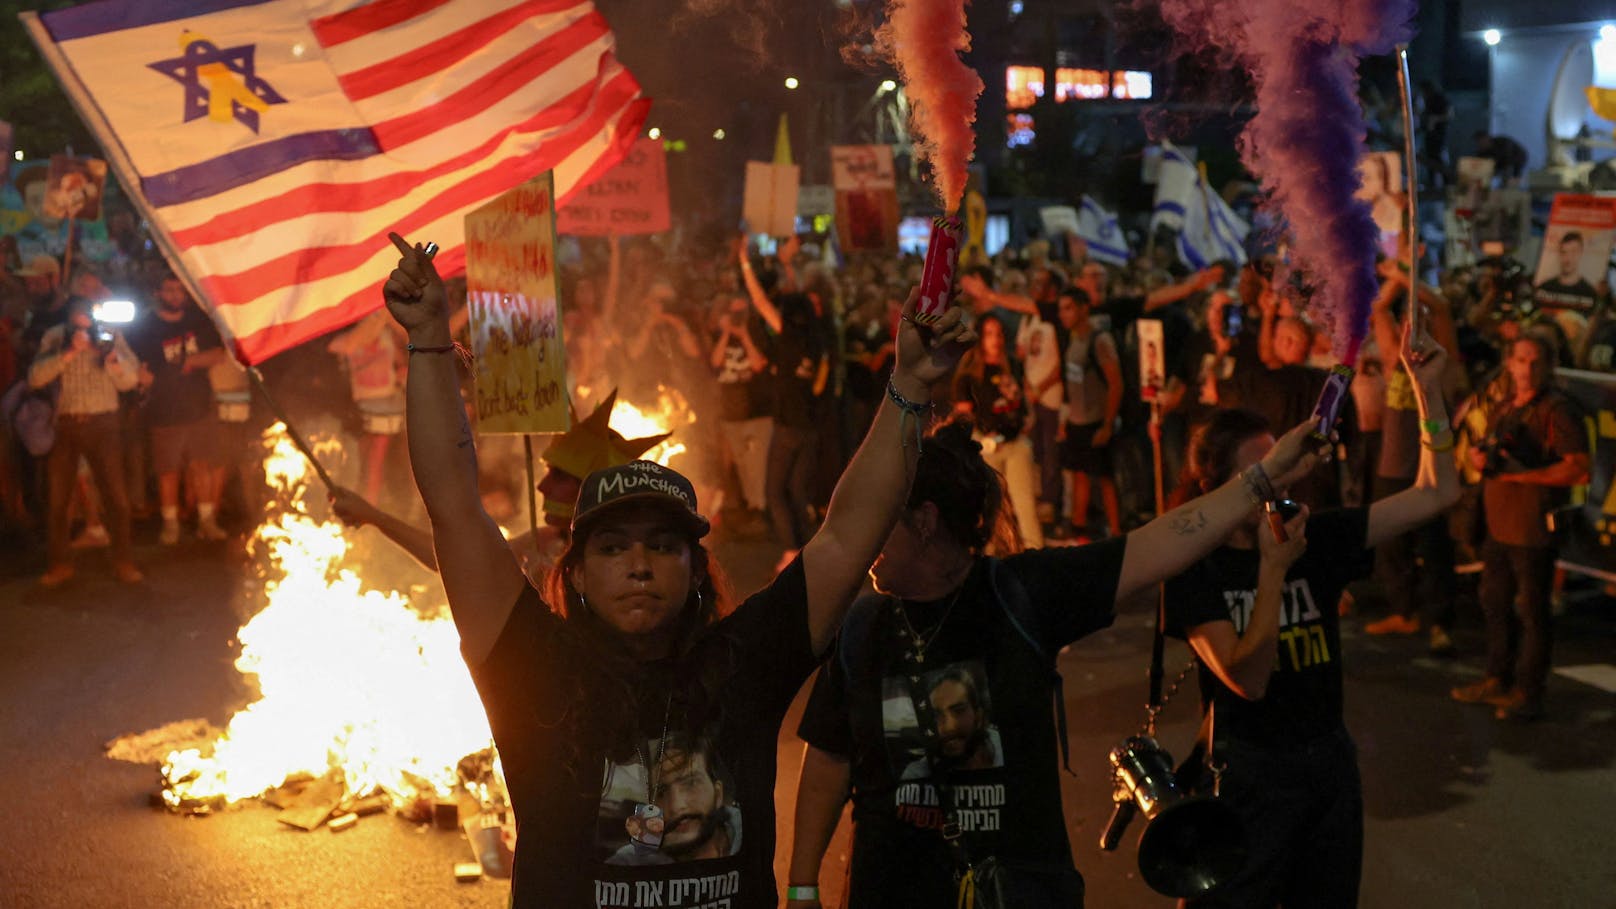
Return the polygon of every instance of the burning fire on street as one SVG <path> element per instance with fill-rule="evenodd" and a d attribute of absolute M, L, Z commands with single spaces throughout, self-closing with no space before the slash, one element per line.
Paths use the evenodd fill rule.
<path fill-rule="evenodd" d="M 445 605 L 414 602 L 401 593 L 370 588 L 347 558 L 351 546 L 344 526 L 332 519 L 316 520 L 306 508 L 310 490 L 308 465 L 279 424 L 266 432 L 266 477 L 277 501 L 250 546 L 261 558 L 266 604 L 237 634 L 242 650 L 235 667 L 255 680 L 259 697 L 232 717 L 225 732 L 206 747 L 170 752 L 162 767 L 163 801 L 174 810 L 197 813 L 265 794 L 290 780 L 335 777 L 347 799 L 383 793 L 396 808 L 418 799 L 449 799 L 463 782 L 462 759 L 491 748 L 488 723 L 458 649 L 459 640 Z"/>
<path fill-rule="evenodd" d="M 236 633 L 242 650 L 234 665 L 256 690 L 256 697 L 232 716 L 223 732 L 202 721 L 186 721 L 120 739 L 109 746 L 113 758 L 160 761 L 160 802 L 178 814 L 206 814 L 256 798 L 281 808 L 280 820 L 304 829 L 348 829 L 360 815 L 392 809 L 414 820 L 465 830 L 480 861 L 456 867 L 456 876 L 508 875 L 514 831 L 502 775 L 484 711 L 459 650 L 459 639 L 446 604 L 386 588 L 353 555 L 349 528 L 310 504 L 325 494 L 282 424 L 264 432 L 264 473 L 274 501 L 248 545 L 262 582 L 263 607 Z M 628 438 L 676 433 L 643 456 L 665 464 L 688 450 L 676 436 L 696 420 L 682 397 L 664 391 L 654 412 L 619 400 L 610 416 L 610 426 Z M 315 447 L 324 456 L 341 448 L 332 441 Z"/>

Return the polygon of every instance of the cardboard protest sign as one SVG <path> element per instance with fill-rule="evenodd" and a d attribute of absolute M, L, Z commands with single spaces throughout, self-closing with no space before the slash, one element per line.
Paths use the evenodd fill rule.
<path fill-rule="evenodd" d="M 836 191 L 836 220 L 840 245 L 844 251 L 896 251 L 898 247 L 899 204 L 892 148 L 885 145 L 831 147 L 832 183 Z"/>
<path fill-rule="evenodd" d="M 466 216 L 466 271 L 479 433 L 553 433 L 566 431 L 570 426 L 561 320 L 555 269 L 555 211 L 552 173 L 547 172 L 516 187 Z"/>
<path fill-rule="evenodd" d="M 746 166 L 743 202 L 743 216 L 749 232 L 781 237 L 795 233 L 800 168 L 796 165 L 748 162 Z"/>
<path fill-rule="evenodd" d="M 1616 197 L 1557 193 L 1554 199 L 1534 281 L 1536 307 L 1551 312 L 1574 312 L 1586 317 L 1593 313 L 1598 301 L 1597 286 L 1606 280 L 1612 248 L 1616 241 Z"/>
<path fill-rule="evenodd" d="M 1050 206 L 1039 208 L 1040 220 L 1045 236 L 1051 240 L 1063 235 L 1079 236 L 1080 232 L 1079 218 L 1076 208 L 1072 206 Z"/>
<path fill-rule="evenodd" d="M 63 217 L 51 215 L 46 204 L 51 190 L 50 162 L 43 160 L 11 161 L 8 178 L 0 187 L 0 235 L 13 235 L 16 239 L 20 255 L 25 262 L 34 256 L 47 254 L 62 258 L 67 248 L 69 222 Z M 76 256 L 82 261 L 105 262 L 115 254 L 117 248 L 109 239 L 104 221 L 79 222 L 74 229 L 77 249 Z M 113 187 L 103 185 L 107 192 Z"/>
<path fill-rule="evenodd" d="M 643 235 L 669 230 L 671 225 L 665 149 L 661 141 L 641 137 L 618 164 L 587 185 L 576 190 L 559 212 L 557 227 L 559 233 L 578 236 Z"/>
<path fill-rule="evenodd" d="M 100 219 L 106 180 L 107 166 L 104 160 L 89 158 L 77 158 L 66 155 L 53 155 L 50 160 L 47 189 L 43 205 L 45 212 L 50 218 L 95 221 Z"/>
<path fill-rule="evenodd" d="M 798 196 L 797 215 L 806 218 L 835 214 L 835 189 L 828 185 L 804 185 L 799 188 Z"/>

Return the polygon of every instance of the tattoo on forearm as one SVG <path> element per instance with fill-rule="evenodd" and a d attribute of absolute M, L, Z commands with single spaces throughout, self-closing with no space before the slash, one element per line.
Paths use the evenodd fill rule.
<path fill-rule="evenodd" d="M 474 437 L 463 409 L 460 416 L 460 431 L 456 446 L 463 449 L 474 446 Z"/>
<path fill-rule="evenodd" d="M 1182 513 L 1172 517 L 1168 526 L 1176 535 L 1185 536 L 1193 534 L 1204 528 L 1207 523 L 1207 519 L 1203 511 L 1198 509 L 1193 512 Z"/>

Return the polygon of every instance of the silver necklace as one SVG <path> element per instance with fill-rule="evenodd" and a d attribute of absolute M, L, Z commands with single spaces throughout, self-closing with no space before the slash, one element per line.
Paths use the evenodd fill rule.
<path fill-rule="evenodd" d="M 926 651 L 936 639 L 946 623 L 966 584 L 963 580 L 953 593 L 946 608 L 936 624 L 927 635 L 923 636 L 916 630 L 910 621 L 904 606 L 905 601 L 901 599 L 895 600 L 895 609 L 910 640 L 916 662 L 923 663 Z"/>
<path fill-rule="evenodd" d="M 637 839 L 641 844 L 654 849 L 660 847 L 663 831 L 659 825 L 654 833 L 649 828 L 652 819 L 662 819 L 662 813 L 655 801 L 659 771 L 665 756 L 671 710 L 672 692 L 670 691 L 666 702 L 663 729 L 657 745 L 655 762 L 647 761 L 647 751 L 642 751 L 640 734 L 636 725 L 634 748 L 636 758 L 646 770 L 646 799 L 635 806 L 634 816 L 642 826 L 642 832 Z"/>

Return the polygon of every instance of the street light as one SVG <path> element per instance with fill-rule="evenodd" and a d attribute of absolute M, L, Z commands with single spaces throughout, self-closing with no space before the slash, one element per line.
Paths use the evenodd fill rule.
<path fill-rule="evenodd" d="M 789 90 L 796 90 L 799 86 L 799 80 L 793 76 L 785 78 L 784 85 Z"/>
<path fill-rule="evenodd" d="M 647 136 L 652 140 L 657 140 L 661 138 L 663 132 L 657 127 L 651 127 L 648 131 Z"/>
<path fill-rule="evenodd" d="M 1501 33 L 1498 29 L 1494 28 L 1485 30 L 1483 34 L 1483 41 L 1490 47 L 1497 46 L 1501 40 Z"/>
<path fill-rule="evenodd" d="M 888 79 L 881 82 L 879 88 L 881 93 L 889 93 L 895 91 L 897 88 L 897 84 L 894 80 Z"/>
<path fill-rule="evenodd" d="M 713 139 L 723 141 L 726 137 L 726 133 L 724 129 L 720 128 L 714 131 L 713 135 Z"/>
<path fill-rule="evenodd" d="M 14 151 L 14 159 L 18 161 L 23 161 L 25 158 L 25 152 L 19 149 Z"/>

